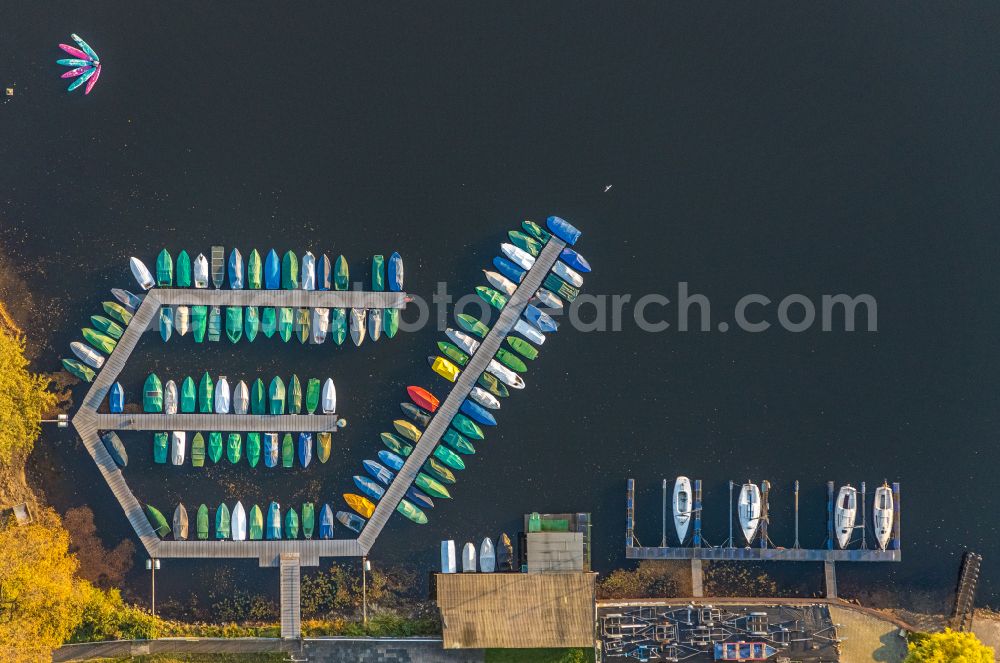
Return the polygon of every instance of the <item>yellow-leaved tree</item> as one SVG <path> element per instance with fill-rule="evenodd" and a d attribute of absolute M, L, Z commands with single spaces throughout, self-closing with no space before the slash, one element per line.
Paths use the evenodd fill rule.
<path fill-rule="evenodd" d="M 24 458 L 31 449 L 38 435 L 42 416 L 55 402 L 55 396 L 47 390 L 48 380 L 28 371 L 28 362 L 24 354 L 24 339 L 0 328 L 0 464 L 7 465 Z"/>
<path fill-rule="evenodd" d="M 973 633 L 965 632 L 957 632 L 947 629 L 943 632 L 919 635 L 913 638 L 908 646 L 909 652 L 904 663 L 994 663 L 994 650 L 982 644 Z"/>

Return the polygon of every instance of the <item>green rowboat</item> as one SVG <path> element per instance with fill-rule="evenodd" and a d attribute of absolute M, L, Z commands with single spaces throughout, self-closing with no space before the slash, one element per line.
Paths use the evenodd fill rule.
<path fill-rule="evenodd" d="M 179 411 L 182 413 L 195 413 L 197 405 L 197 389 L 194 381 L 190 376 L 186 376 L 182 383 L 180 393 Z"/>
<path fill-rule="evenodd" d="M 293 374 L 289 382 L 287 392 L 287 413 L 297 415 L 301 413 L 302 407 L 302 389 L 300 381 L 297 374 Z"/>
<path fill-rule="evenodd" d="M 269 393 L 269 401 L 270 405 L 269 410 L 271 415 L 281 415 L 285 413 L 285 387 L 283 381 L 277 376 L 270 382 Z"/>
<path fill-rule="evenodd" d="M 209 435 L 209 439 L 207 451 L 208 456 L 213 463 L 218 463 L 221 459 L 223 451 L 222 432 L 211 432 Z"/>
<path fill-rule="evenodd" d="M 228 508 L 223 502 L 218 508 L 216 514 L 215 531 L 216 529 L 216 539 L 222 540 L 230 538 L 231 534 L 230 529 L 231 524 L 230 517 L 230 513 Z"/>
<path fill-rule="evenodd" d="M 332 434 L 328 431 L 318 433 L 317 438 L 317 458 L 322 463 L 326 463 L 329 459 L 332 448 Z"/>
<path fill-rule="evenodd" d="M 524 220 L 522 223 L 522 228 L 530 235 L 540 242 L 544 243 L 548 241 L 551 236 L 549 232 L 536 223 L 530 220 Z"/>
<path fill-rule="evenodd" d="M 480 338 L 485 338 L 490 328 L 472 315 L 463 313 L 456 316 L 458 323 L 464 330 L 477 336 Z"/>
<path fill-rule="evenodd" d="M 249 540 L 261 540 L 263 537 L 263 515 L 261 510 L 258 505 L 254 504 L 250 511 L 248 521 L 248 530 Z"/>
<path fill-rule="evenodd" d="M 310 319 L 310 309 L 306 308 L 299 308 L 296 313 L 296 324 L 295 326 L 300 343 L 304 344 L 308 342 L 309 340 L 311 324 Z"/>
<path fill-rule="evenodd" d="M 203 467 L 206 453 L 205 441 L 201 432 L 196 432 L 192 441 L 190 454 L 193 467 Z"/>
<path fill-rule="evenodd" d="M 467 455 L 475 454 L 475 448 L 469 440 L 453 429 L 449 428 L 443 436 L 442 441 L 449 445 L 453 449 L 459 453 Z"/>
<path fill-rule="evenodd" d="M 293 251 L 289 250 L 285 254 L 282 261 L 281 278 L 282 276 L 281 285 L 282 289 L 290 290 L 299 288 L 299 264 L 297 256 Z"/>
<path fill-rule="evenodd" d="M 282 467 L 287 468 L 292 468 L 294 461 L 294 445 L 291 433 L 286 433 L 283 438 L 282 443 L 281 453 Z"/>
<path fill-rule="evenodd" d="M 422 472 L 418 472 L 415 483 L 418 487 L 430 496 L 439 498 L 450 499 L 451 495 L 446 487 L 436 479 Z"/>
<path fill-rule="evenodd" d="M 534 257 L 538 257 L 544 245 L 536 239 L 520 231 L 514 230 L 508 232 L 508 236 L 514 245 L 529 253 Z"/>
<path fill-rule="evenodd" d="M 243 328 L 243 311 L 242 307 L 236 306 L 226 307 L 226 334 L 231 343 L 236 343 L 242 338 Z"/>
<path fill-rule="evenodd" d="M 261 330 L 265 337 L 270 338 L 273 336 L 277 328 L 276 312 L 274 307 L 264 307 L 261 316 Z"/>
<path fill-rule="evenodd" d="M 413 450 L 413 446 L 399 437 L 391 433 L 383 432 L 379 434 L 383 443 L 387 448 L 401 457 L 408 457 Z"/>
<path fill-rule="evenodd" d="M 315 519 L 314 507 L 313 503 L 307 502 L 303 504 L 301 509 L 302 513 L 301 522 L 302 520 L 302 532 L 305 539 L 311 539 L 314 531 Z"/>
<path fill-rule="evenodd" d="M 372 291 L 384 291 L 385 287 L 385 267 L 383 255 L 377 255 L 379 254 L 373 256 L 372 267 Z"/>
<path fill-rule="evenodd" d="M 321 381 L 317 378 L 310 378 L 307 383 L 306 398 L 306 410 L 308 414 L 314 414 L 319 405 L 319 402 L 321 394 Z"/>
<path fill-rule="evenodd" d="M 478 378 L 478 384 L 495 396 L 502 398 L 509 396 L 509 391 L 506 386 L 490 373 L 485 372 Z"/>
<path fill-rule="evenodd" d="M 203 343 L 207 329 L 208 307 L 203 305 L 193 305 L 191 308 L 191 327 L 194 339 L 196 343 Z"/>
<path fill-rule="evenodd" d="M 511 352 L 502 348 L 499 348 L 495 356 L 497 360 L 508 368 L 517 372 L 523 372 L 527 370 L 526 364 L 518 356 Z"/>
<path fill-rule="evenodd" d="M 247 266 L 247 287 L 250 289 L 261 289 L 262 285 L 262 261 L 259 252 L 254 248 L 248 257 Z"/>
<path fill-rule="evenodd" d="M 550 273 L 546 277 L 543 283 L 544 287 L 555 293 L 569 302 L 574 302 L 579 295 L 580 290 L 564 281 L 554 274 Z"/>
<path fill-rule="evenodd" d="M 334 290 L 348 290 L 350 278 L 349 275 L 349 268 L 345 258 L 341 253 L 338 257 L 335 263 L 333 276 L 334 280 Z"/>
<path fill-rule="evenodd" d="M 285 522 L 285 539 L 297 539 L 299 531 L 299 517 L 294 507 L 290 507 L 286 513 Z"/>
<path fill-rule="evenodd" d="M 153 436 L 153 457 L 154 463 L 161 464 L 165 464 L 167 460 L 169 442 L 168 433 L 164 432 L 156 432 Z"/>
<path fill-rule="evenodd" d="M 115 302 L 103 302 L 102 307 L 108 316 L 126 326 L 129 324 L 133 316 L 129 311 L 119 304 Z"/>
<path fill-rule="evenodd" d="M 117 323 L 103 316 L 97 315 L 93 315 L 90 319 L 94 327 L 100 332 L 115 340 L 119 340 L 124 332 L 124 329 Z"/>
<path fill-rule="evenodd" d="M 227 457 L 230 462 L 235 465 L 239 462 L 242 456 L 242 436 L 238 433 L 232 432 L 228 434 L 227 445 Z"/>
<path fill-rule="evenodd" d="M 206 370 L 201 379 L 199 385 L 199 413 L 214 413 L 214 382 Z"/>
<path fill-rule="evenodd" d="M 426 524 L 428 521 L 427 517 L 424 512 L 406 499 L 402 499 L 395 510 L 417 524 Z"/>
<path fill-rule="evenodd" d="M 156 278 L 157 286 L 162 287 L 172 287 L 173 283 L 173 261 L 170 253 L 164 248 L 157 257 L 156 266 Z"/>
<path fill-rule="evenodd" d="M 251 414 L 258 415 L 262 415 L 266 413 L 267 409 L 267 398 L 263 380 L 257 377 L 251 388 L 250 403 Z"/>
<path fill-rule="evenodd" d="M 185 250 L 181 250 L 177 257 L 175 266 L 176 270 L 176 284 L 178 288 L 190 288 L 192 284 L 192 269 L 189 255 Z"/>
<path fill-rule="evenodd" d="M 436 457 L 452 469 L 459 470 L 465 470 L 465 463 L 456 453 L 446 446 L 439 445 L 434 449 L 433 453 Z"/>
<path fill-rule="evenodd" d="M 536 359 L 538 355 L 538 350 L 528 342 L 518 337 L 512 336 L 508 336 L 506 340 L 509 345 L 512 348 L 524 358 L 530 360 Z"/>
<path fill-rule="evenodd" d="M 65 358 L 61 360 L 64 368 L 74 376 L 89 383 L 93 381 L 96 375 L 93 369 L 83 364 L 75 359 L 69 359 Z"/>
<path fill-rule="evenodd" d="M 393 338 L 398 331 L 399 325 L 399 310 L 394 308 L 383 309 L 383 330 L 388 338 Z"/>
<path fill-rule="evenodd" d="M 219 306 L 212 306 L 209 313 L 207 334 L 209 342 L 217 342 L 220 340 L 222 331 L 221 310 Z"/>
<path fill-rule="evenodd" d="M 90 328 L 82 328 L 81 332 L 85 340 L 96 349 L 110 355 L 118 343 L 113 339 Z"/>
<path fill-rule="evenodd" d="M 477 286 L 476 291 L 480 298 L 498 310 L 502 310 L 507 303 L 508 299 L 505 295 L 491 288 L 484 286 Z"/>
<path fill-rule="evenodd" d="M 452 343 L 445 341 L 438 341 L 437 344 L 439 349 L 443 355 L 460 366 L 465 366 L 469 360 L 469 356 Z"/>
<path fill-rule="evenodd" d="M 248 306 L 245 308 L 244 319 L 244 332 L 248 341 L 253 342 L 257 336 L 260 324 L 258 310 L 257 306 Z"/>
<path fill-rule="evenodd" d="M 158 536 L 162 537 L 170 532 L 170 528 L 163 514 L 157 509 L 151 505 L 147 504 L 146 507 L 147 516 L 151 525 Z"/>
<path fill-rule="evenodd" d="M 258 465 L 261 453 L 261 437 L 260 433 L 254 432 L 247 433 L 246 452 L 248 461 L 251 467 L 254 468 Z"/>
<path fill-rule="evenodd" d="M 450 423 L 460 433 L 474 440 L 484 440 L 484 435 L 482 429 L 471 419 L 462 413 L 458 413 Z"/>
<path fill-rule="evenodd" d="M 163 389 L 162 384 L 159 378 L 155 373 L 151 373 L 146 379 L 143 390 L 143 411 L 146 413 L 159 413 L 163 411 Z"/>
<path fill-rule="evenodd" d="M 331 310 L 330 333 L 333 340 L 338 346 L 343 344 L 347 337 L 348 331 L 348 326 L 345 308 L 335 308 Z"/>
<path fill-rule="evenodd" d="M 209 536 L 209 512 L 207 507 L 205 504 L 201 504 L 197 510 L 196 521 L 196 535 L 198 540 L 207 540 Z"/>
<path fill-rule="evenodd" d="M 287 307 L 281 307 L 278 312 L 278 333 L 283 342 L 287 342 L 291 337 L 294 325 L 293 318 L 293 312 L 291 308 Z"/>
<path fill-rule="evenodd" d="M 435 457 L 431 456 L 424 465 L 424 469 L 430 472 L 442 481 L 448 484 L 454 484 L 456 480 L 454 473 L 446 466 Z"/>

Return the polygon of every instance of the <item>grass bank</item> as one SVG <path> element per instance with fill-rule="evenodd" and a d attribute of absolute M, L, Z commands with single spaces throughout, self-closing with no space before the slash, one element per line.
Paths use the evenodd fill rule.
<path fill-rule="evenodd" d="M 556 648 L 544 648 L 542 649 L 486 649 L 485 654 L 485 663 L 588 663 L 594 661 L 594 654 L 592 649 L 573 648 L 566 649 Z"/>

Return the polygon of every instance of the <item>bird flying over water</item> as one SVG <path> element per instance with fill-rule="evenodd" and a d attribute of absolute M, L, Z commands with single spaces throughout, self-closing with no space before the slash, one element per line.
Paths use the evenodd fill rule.
<path fill-rule="evenodd" d="M 89 94 L 99 79 L 101 71 L 101 65 L 99 57 L 89 45 L 76 34 L 72 34 L 71 38 L 79 48 L 66 44 L 59 44 L 60 48 L 74 58 L 70 58 L 57 60 L 57 64 L 73 68 L 63 74 L 60 78 L 77 78 L 67 87 L 67 92 L 71 92 L 85 84 L 85 94 Z"/>

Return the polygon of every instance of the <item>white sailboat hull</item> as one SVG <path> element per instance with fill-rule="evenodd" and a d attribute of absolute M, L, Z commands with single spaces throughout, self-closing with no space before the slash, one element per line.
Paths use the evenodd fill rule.
<path fill-rule="evenodd" d="M 693 511 L 693 495 L 690 481 L 687 477 L 681 476 L 676 478 L 673 494 L 673 514 L 675 527 L 679 542 L 683 544 L 687 535 Z"/>
<path fill-rule="evenodd" d="M 759 526 L 761 514 L 761 494 L 758 486 L 747 482 L 741 489 L 738 504 L 738 511 L 741 528 L 748 545 L 753 541 Z"/>
<path fill-rule="evenodd" d="M 846 549 L 849 544 L 855 523 L 857 510 L 857 490 L 848 485 L 842 487 L 838 493 L 835 509 L 835 530 L 838 543 L 841 549 Z"/>
<path fill-rule="evenodd" d="M 875 536 L 880 549 L 885 550 L 891 538 L 894 518 L 894 507 L 892 491 L 886 484 L 876 490 L 873 517 L 873 521 Z"/>

